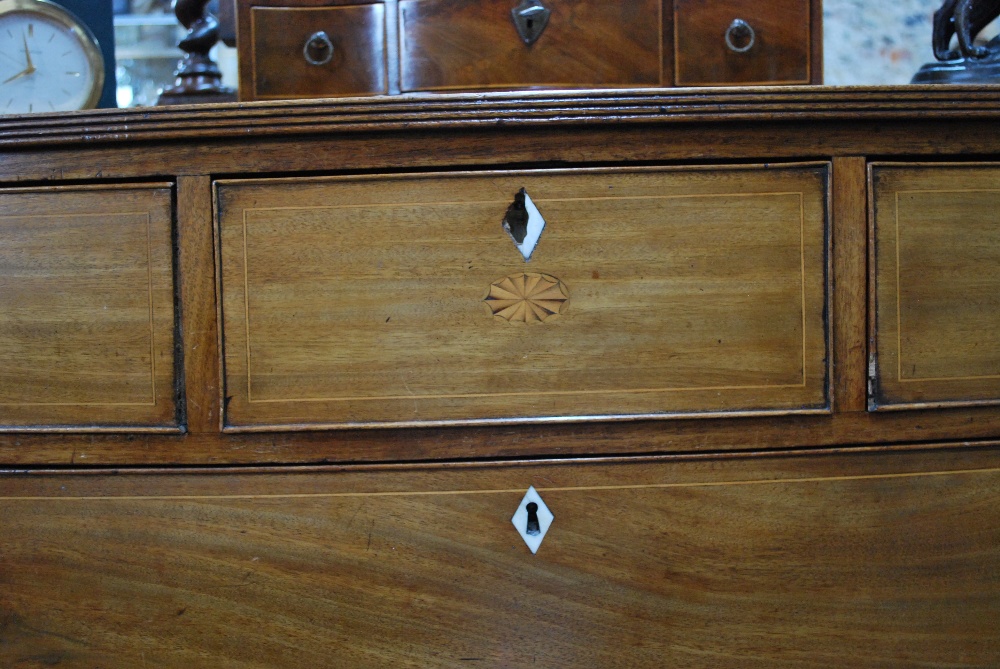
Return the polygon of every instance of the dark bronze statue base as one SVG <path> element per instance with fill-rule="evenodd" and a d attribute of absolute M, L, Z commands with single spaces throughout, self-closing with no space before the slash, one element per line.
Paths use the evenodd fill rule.
<path fill-rule="evenodd" d="M 960 58 L 953 60 L 927 63 L 916 73 L 910 83 L 915 84 L 970 84 L 981 83 L 985 84 L 1000 83 L 1000 36 L 990 41 L 986 46 L 988 50 L 988 55 L 982 59 L 966 58 Z"/>

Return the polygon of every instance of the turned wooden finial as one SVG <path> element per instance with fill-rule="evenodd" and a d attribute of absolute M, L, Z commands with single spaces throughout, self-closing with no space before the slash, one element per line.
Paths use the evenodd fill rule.
<path fill-rule="evenodd" d="M 209 57 L 209 52 L 218 41 L 219 35 L 219 24 L 215 17 L 204 10 L 210 0 L 173 0 L 173 8 L 178 21 L 188 30 L 188 34 L 181 40 L 178 46 L 187 54 L 179 63 L 174 86 L 165 89 L 161 95 L 160 104 L 168 104 L 180 102 L 197 102 L 208 96 L 215 98 L 221 96 L 234 100 L 234 91 L 222 85 L 222 74 L 216 63 Z"/>

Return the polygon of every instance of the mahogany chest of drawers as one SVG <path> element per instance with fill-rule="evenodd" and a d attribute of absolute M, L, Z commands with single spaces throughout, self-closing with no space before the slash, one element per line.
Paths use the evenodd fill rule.
<path fill-rule="evenodd" d="M 494 0 L 391 0 L 363 3 L 346 0 L 238 0 L 237 15 L 241 99 L 250 100 L 540 87 L 603 88 L 769 84 L 822 83 L 821 1 L 817 0 L 784 0 L 763 3 L 750 0 L 643 0 L 620 2 L 597 0 Z"/>
<path fill-rule="evenodd" d="M 1000 344 L 997 325 L 1000 267 L 1000 93 L 990 88 L 914 88 L 893 90 L 735 89 L 506 93 L 91 112 L 0 119 L 0 666 L 138 667 L 460 666 L 633 667 L 994 667 L 1000 663 Z M 532 522 L 514 514 L 532 486 L 554 516 L 534 554 L 522 539 Z"/>

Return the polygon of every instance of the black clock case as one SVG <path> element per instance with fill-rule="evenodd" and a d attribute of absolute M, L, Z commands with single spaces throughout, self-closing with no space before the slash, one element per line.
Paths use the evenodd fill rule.
<path fill-rule="evenodd" d="M 116 86 L 116 69 L 115 62 L 112 0 L 48 0 L 64 8 L 74 15 L 83 23 L 88 26 L 96 38 L 102 53 L 105 69 L 105 79 L 98 107 L 117 107 Z"/>

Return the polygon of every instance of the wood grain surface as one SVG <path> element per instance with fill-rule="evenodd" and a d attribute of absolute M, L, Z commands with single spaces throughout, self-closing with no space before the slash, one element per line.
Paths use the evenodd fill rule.
<path fill-rule="evenodd" d="M 150 341 L 136 326 L 135 285 L 174 309 L 153 337 L 170 362 L 152 373 L 177 425 L 117 423 L 97 434 L 8 427 L 0 446 L 0 667 L 497 667 L 888 668 L 1000 666 L 1000 413 L 994 379 L 919 379 L 932 403 L 907 397 L 891 411 L 866 411 L 867 355 L 874 353 L 885 376 L 884 304 L 898 304 L 897 357 L 918 367 L 979 374 L 993 366 L 996 258 L 992 226 L 1000 94 L 989 86 L 900 89 L 790 89 L 458 95 L 93 112 L 0 118 L 0 392 L 77 392 L 67 376 L 111 327 L 126 350 Z M 303 392 L 361 390 L 378 377 L 422 393 L 449 384 L 605 389 L 669 375 L 689 407 L 764 406 L 766 415 L 728 409 L 694 419 L 555 421 L 326 430 L 329 406 L 302 401 Z M 566 301 L 539 323 L 506 323 L 482 299 L 516 273 L 553 278 Z M 700 379 L 780 379 L 804 359 L 806 398 L 756 393 L 745 402 L 690 393 Z M 113 318 L 89 318 L 62 366 L 25 369 L 11 338 L 44 350 L 110 287 Z M 524 186 L 549 224 L 527 264 L 500 225 L 509 203 Z M 537 488 L 556 518 L 536 555 L 530 553 L 510 521 L 528 485 Z M 150 262 L 136 254 L 135 228 L 114 222 L 137 201 L 152 213 Z M 132 375 L 107 354 L 79 374 L 87 385 L 109 379 L 129 389 Z M 551 338 L 531 358 L 498 364 L 479 349 L 522 350 L 528 332 Z M 265 397 L 295 399 L 272 414 L 231 393 L 250 379 Z M 6 325 L 27 304 L 48 330 L 32 340 Z M 885 223 L 897 193 L 936 189 L 948 195 L 907 203 Z M 246 348 L 239 329 L 264 347 L 250 365 L 221 357 Z M 100 213 L 92 235 L 55 215 Z M 644 357 L 649 340 L 682 354 L 659 361 Z M 47 217 L 45 227 L 2 222 L 27 215 Z M 395 378 L 378 358 L 379 347 L 392 353 Z M 240 430 L 221 429 L 226 403 Z M 795 218 L 788 194 L 803 198 Z"/>
<path fill-rule="evenodd" d="M 177 179 L 177 257 L 179 296 L 183 306 L 180 323 L 183 357 L 184 383 L 184 411 L 185 427 L 189 432 L 202 433 L 218 431 L 221 422 L 221 364 L 219 352 L 219 338 L 217 288 L 215 265 L 215 240 L 213 230 L 205 228 L 203 221 L 212 217 L 212 182 L 209 176 L 185 177 Z"/>
<path fill-rule="evenodd" d="M 400 38 L 400 74 L 402 91 L 522 87 L 529 86 L 658 86 L 662 81 L 661 0 L 640 0 L 624 3 L 605 2 L 601 0 L 548 0 L 543 4 L 552 11 L 543 35 L 530 47 L 523 43 L 511 18 L 511 10 L 517 4 L 504 0 L 484 0 L 472 3 L 459 0 L 401 0 L 399 4 Z"/>
<path fill-rule="evenodd" d="M 250 14 L 249 27 L 242 32 L 251 48 L 241 50 L 240 95 L 243 100 L 260 100 L 381 94 L 388 92 L 385 44 L 385 6 L 380 3 L 332 7 L 256 7 L 246 3 L 240 9 Z M 320 31 L 325 33 L 333 46 L 331 61 L 319 65 L 308 62 L 303 51 L 311 36 Z"/>
<path fill-rule="evenodd" d="M 812 82 L 812 41 L 820 39 L 822 32 L 813 35 L 810 0 L 770 0 L 766 3 L 753 0 L 718 0 L 711 2 L 696 0 L 674 0 L 675 83 L 680 86 L 765 83 L 804 84 Z M 749 48 L 741 54 L 727 47 L 726 34 L 734 20 L 744 21 L 754 32 L 754 41 L 732 42 L 736 48 Z"/>
<path fill-rule="evenodd" d="M 862 323 L 867 313 L 864 169 L 870 159 L 925 162 L 1000 155 L 1000 141 L 993 129 L 1000 116 L 1000 98 L 995 87 L 797 88 L 504 93 L 329 101 L 276 102 L 166 109 L 110 110 L 0 118 L 0 181 L 8 187 L 88 183 L 97 185 L 177 179 L 177 276 L 182 374 L 177 380 L 186 405 L 187 434 L 90 434 L 84 435 L 0 434 L 0 461 L 13 465 L 126 465 L 363 462 L 693 452 L 728 452 L 758 449 L 838 448 L 920 442 L 947 449 L 966 441 L 991 441 L 1000 436 L 1000 412 L 994 407 L 909 408 L 892 412 L 863 412 L 869 348 Z M 570 424 L 249 434 L 219 434 L 221 406 L 214 261 L 206 191 L 211 175 L 261 178 L 296 175 L 375 175 L 403 171 L 523 170 L 554 167 L 722 165 L 799 162 L 803 157 L 832 162 L 831 353 L 833 414 Z"/>
<path fill-rule="evenodd" d="M 996 623 L 1000 598 L 1000 474 L 992 453 L 912 453 L 828 457 L 678 460 L 409 469 L 197 474 L 81 474 L 13 475 L 0 478 L 0 528 L 9 541 L 0 555 L 0 661 L 4 666 L 129 667 L 467 667 L 819 667 L 993 667 L 1000 661 Z M 537 487 L 555 518 L 536 556 L 529 552 L 509 520 L 529 484 Z"/>
<path fill-rule="evenodd" d="M 240 48 L 241 95 L 244 100 L 426 91 L 484 90 L 527 88 L 635 87 L 695 85 L 822 83 L 822 47 L 821 10 L 820 0 L 783 0 L 763 5 L 742 0 L 707 3 L 652 0 L 618 3 L 589 0 L 547 0 L 543 6 L 551 12 L 541 36 L 531 44 L 524 43 L 511 16 L 516 4 L 502 0 L 406 0 L 360 4 L 347 0 L 239 0 L 238 25 Z M 317 30 L 325 30 L 335 43 L 335 62 L 319 67 L 307 65 L 300 55 L 306 38 Z M 727 51 L 723 35 L 736 17 L 748 20 L 757 32 L 755 47 L 743 55 Z"/>
<path fill-rule="evenodd" d="M 172 192 L 170 185 L 6 189 L 0 195 L 0 429 L 99 429 L 130 426 L 164 427 L 176 424 L 174 393 L 174 307 L 172 253 Z"/>
<path fill-rule="evenodd" d="M 1000 402 L 1000 338 L 997 315 L 1000 310 L 1000 230 L 996 214 L 1000 201 L 1000 169 L 990 165 L 879 167 L 873 169 L 875 260 L 875 338 L 877 345 L 877 392 L 873 399 L 877 407 L 922 404 Z"/>
<path fill-rule="evenodd" d="M 507 419 L 604 417 L 685 413 L 821 410 L 827 406 L 826 272 L 828 167 L 819 165 L 778 169 L 646 170 L 498 173 L 329 180 L 225 181 L 218 184 L 228 426 L 413 424 Z M 513 274 L 540 271 L 563 282 L 570 301 L 557 318 L 518 327 L 493 315 L 483 300 L 493 283 Z M 501 226 L 509 205 L 523 186 L 548 223 L 528 263 Z"/>
<path fill-rule="evenodd" d="M 783 86 L 751 88 L 601 91 L 543 91 L 345 99 L 341 101 L 284 101 L 255 104 L 144 108 L 140 110 L 111 109 L 60 114 L 0 117 L 0 148 L 118 144 L 136 141 L 223 140 L 232 147 L 237 136 L 245 141 L 267 138 L 305 136 L 316 142 L 326 133 L 336 133 L 340 142 L 360 134 L 367 143 L 374 139 L 365 133 L 407 130 L 407 142 L 395 142 L 414 161 L 411 141 L 421 141 L 419 130 L 463 130 L 518 127 L 523 134 L 535 125 L 547 135 L 568 127 L 578 135 L 582 124 L 620 134 L 656 132 L 658 126 L 683 130 L 682 135 L 697 135 L 699 128 L 691 123 L 717 123 L 751 133 L 766 131 L 757 156 L 812 156 L 824 146 L 835 147 L 839 154 L 851 145 L 856 156 L 877 149 L 880 155 L 956 154 L 967 141 L 970 155 L 994 152 L 997 140 L 988 132 L 976 132 L 977 121 L 1000 117 L 1000 90 L 992 86 L 928 86 L 827 88 Z M 708 153 L 746 150 L 747 144 L 721 141 L 717 127 L 677 155 L 692 159 Z M 186 173 L 202 173 L 206 166 L 229 157 L 207 155 L 193 146 L 172 146 L 199 156 L 186 162 Z M 814 125 L 796 142 L 776 141 L 774 133 L 796 129 L 791 124 L 824 121 L 824 132 L 818 135 Z M 103 167 L 61 160 L 55 174 L 77 171 L 103 172 Z M 963 131 L 944 138 L 929 129 L 960 118 Z M 320 151 L 290 152 L 302 161 L 323 162 Z M 559 150 L 572 151 L 577 147 L 563 140 L 549 149 L 546 160 Z M 609 148 L 620 157 L 635 154 L 612 143 Z M 670 149 L 650 142 L 639 146 L 664 152 Z M 522 148 L 539 160 L 534 143 Z M 465 156 L 477 147 L 459 142 Z M 349 152 L 337 160 L 368 156 Z M 505 151 L 517 151 L 518 145 L 510 142 Z M 254 146 L 266 151 L 266 142 Z M 171 144 L 162 147 L 169 155 Z M 426 156 L 441 161 L 444 156 Z"/>
<path fill-rule="evenodd" d="M 834 398 L 835 411 L 846 413 L 866 411 L 867 406 L 867 329 L 869 311 L 866 287 L 867 277 L 867 256 L 857 252 L 868 244 L 867 225 L 867 160 L 861 156 L 846 156 L 833 159 L 833 190 L 832 255 L 833 297 L 832 318 Z"/>

